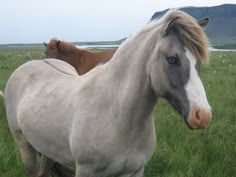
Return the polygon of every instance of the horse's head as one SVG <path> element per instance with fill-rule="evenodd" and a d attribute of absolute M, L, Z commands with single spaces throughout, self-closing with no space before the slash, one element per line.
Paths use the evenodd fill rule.
<path fill-rule="evenodd" d="M 49 43 L 45 43 L 44 41 L 44 46 L 46 47 L 45 52 L 46 57 L 49 58 L 55 58 L 59 59 L 59 50 L 60 40 L 58 40 L 54 38 L 52 39 L 51 39 Z"/>
<path fill-rule="evenodd" d="M 207 100 L 204 88 L 199 76 L 201 62 L 208 59 L 208 42 L 202 27 L 208 24 L 208 18 L 198 22 L 190 16 L 180 11 L 172 11 L 161 19 L 163 23 L 160 29 L 160 33 L 158 42 L 154 47 L 155 52 L 149 61 L 147 71 L 150 78 L 152 87 L 155 93 L 168 100 L 168 101 L 184 118 L 189 127 L 193 129 L 206 127 L 211 122 L 211 108 Z"/>

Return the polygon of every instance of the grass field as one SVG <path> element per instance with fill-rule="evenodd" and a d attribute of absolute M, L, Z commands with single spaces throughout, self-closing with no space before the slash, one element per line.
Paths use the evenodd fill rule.
<path fill-rule="evenodd" d="M 236 52 L 211 52 L 211 61 L 209 65 L 202 66 L 201 71 L 201 76 L 207 93 L 208 99 L 212 107 L 213 113 L 213 119 L 211 125 L 207 128 L 203 130 L 197 130 L 195 131 L 188 129 L 181 117 L 162 99 L 158 104 L 155 111 L 155 119 L 157 139 L 157 146 L 152 158 L 147 165 L 145 169 L 145 177 L 236 177 Z M 18 149 L 13 139 L 8 127 L 6 118 L 3 98 L 0 98 L 0 177 L 23 177 L 27 176 L 22 163 Z M 0 49 L 0 90 L 4 90 L 7 80 L 12 72 L 21 64 L 29 60 L 44 58 L 44 53 L 43 48 L 23 49 L 17 49 L 11 48 L 9 49 Z"/>

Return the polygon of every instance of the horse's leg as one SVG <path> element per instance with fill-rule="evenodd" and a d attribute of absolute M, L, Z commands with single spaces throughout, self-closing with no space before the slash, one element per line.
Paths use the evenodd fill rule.
<path fill-rule="evenodd" d="M 41 155 L 40 164 L 39 163 L 39 168 L 38 172 L 37 177 L 48 177 L 52 168 L 55 163 L 54 161 L 50 159 L 43 155 Z"/>
<path fill-rule="evenodd" d="M 76 173 L 75 177 L 97 177 L 99 176 L 95 174 L 93 169 L 91 169 L 87 167 L 81 166 L 77 163 L 76 164 Z"/>
<path fill-rule="evenodd" d="M 52 170 L 53 171 L 53 175 L 54 174 L 58 177 L 73 177 L 75 176 L 75 172 L 71 169 L 68 167 L 62 166 L 61 164 L 57 163 L 56 162 Z"/>
<path fill-rule="evenodd" d="M 143 167 L 139 169 L 135 172 L 131 174 L 128 174 L 120 176 L 121 177 L 143 177 L 144 169 L 144 167 Z"/>
<path fill-rule="evenodd" d="M 131 177 L 143 177 L 144 171 L 144 167 L 141 167 L 138 171 L 134 173 Z"/>
<path fill-rule="evenodd" d="M 35 149 L 31 146 L 22 133 L 23 132 L 16 132 L 18 133 L 14 133 L 15 138 L 17 143 L 19 146 L 22 159 L 25 167 L 30 177 L 34 177 L 36 176 L 37 168 L 37 161 L 36 157 L 37 153 Z"/>

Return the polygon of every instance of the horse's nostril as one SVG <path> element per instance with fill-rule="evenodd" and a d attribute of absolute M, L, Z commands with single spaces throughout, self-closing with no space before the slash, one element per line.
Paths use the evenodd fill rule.
<path fill-rule="evenodd" d="M 200 111 L 196 111 L 196 119 L 198 120 L 202 119 L 200 117 Z"/>

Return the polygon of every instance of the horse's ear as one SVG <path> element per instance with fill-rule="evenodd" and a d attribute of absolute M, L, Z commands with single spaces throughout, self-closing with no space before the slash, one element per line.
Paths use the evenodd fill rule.
<path fill-rule="evenodd" d="M 47 48 L 48 44 L 44 42 L 43 43 L 46 48 Z"/>
<path fill-rule="evenodd" d="M 173 19 L 169 22 L 168 23 L 165 29 L 165 35 L 171 34 L 169 33 L 174 30 L 176 25 L 176 20 L 180 17 L 177 17 Z"/>
<path fill-rule="evenodd" d="M 206 27 L 209 22 L 209 18 L 205 18 L 203 19 L 199 21 L 198 20 L 198 24 L 202 27 Z"/>
<path fill-rule="evenodd" d="M 58 40 L 56 44 L 57 48 L 59 48 L 60 42 L 60 40 Z"/>

